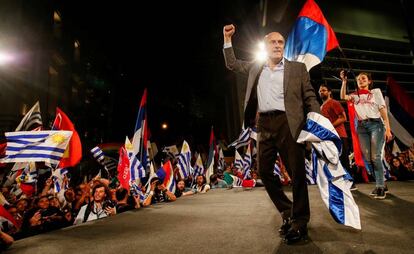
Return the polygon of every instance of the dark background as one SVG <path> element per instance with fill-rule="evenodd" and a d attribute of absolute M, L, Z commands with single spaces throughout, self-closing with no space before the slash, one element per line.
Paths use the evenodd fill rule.
<path fill-rule="evenodd" d="M 63 6 L 62 13 L 67 23 L 78 33 L 82 56 L 86 51 L 88 57 L 102 77 L 111 82 L 114 104 L 112 118 L 112 135 L 107 136 L 107 140 L 123 140 L 125 135 L 132 135 L 139 104 L 144 88 L 148 88 L 148 120 L 153 140 L 168 143 L 182 140 L 183 138 L 190 139 L 197 143 L 208 143 L 211 125 L 215 127 L 216 136 L 226 138 L 225 110 L 224 99 L 229 96 L 227 88 L 229 72 L 225 69 L 222 53 L 222 29 L 225 24 L 233 23 L 237 26 L 249 24 L 251 28 L 247 27 L 242 31 L 236 31 L 235 42 L 240 37 L 249 33 L 247 41 L 240 41 L 241 47 L 248 48 L 254 45 L 246 45 L 249 41 L 253 42 L 264 33 L 260 29 L 259 1 L 245 1 L 202 1 L 182 2 L 178 1 L 154 2 L 118 1 L 109 3 L 101 2 L 70 1 Z M 162 122 L 167 122 L 170 128 L 165 131 L 160 128 Z"/>

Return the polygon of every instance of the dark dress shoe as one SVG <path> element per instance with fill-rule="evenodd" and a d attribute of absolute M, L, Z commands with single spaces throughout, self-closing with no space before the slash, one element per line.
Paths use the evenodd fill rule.
<path fill-rule="evenodd" d="M 287 244 L 294 244 L 302 241 L 306 242 L 308 239 L 308 232 L 306 227 L 302 228 L 296 229 L 291 228 L 287 233 L 285 236 L 284 241 Z"/>
<path fill-rule="evenodd" d="M 289 219 L 283 219 L 283 223 L 281 227 L 280 227 L 278 231 L 281 236 L 282 236 L 286 235 L 291 227 L 291 220 Z"/>

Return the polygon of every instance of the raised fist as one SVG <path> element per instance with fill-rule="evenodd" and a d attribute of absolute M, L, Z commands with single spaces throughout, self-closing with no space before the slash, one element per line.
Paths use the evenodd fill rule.
<path fill-rule="evenodd" d="M 231 38 L 235 32 L 235 26 L 232 24 L 224 26 L 223 31 L 223 33 L 224 37 Z"/>

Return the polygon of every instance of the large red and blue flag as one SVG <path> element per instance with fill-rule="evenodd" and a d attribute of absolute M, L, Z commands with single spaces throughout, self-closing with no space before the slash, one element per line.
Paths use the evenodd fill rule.
<path fill-rule="evenodd" d="M 174 193 L 176 188 L 176 182 L 175 180 L 173 167 L 170 161 L 169 160 L 165 163 L 164 163 L 162 167 L 157 170 L 156 174 L 160 181 L 170 192 Z"/>
<path fill-rule="evenodd" d="M 142 97 L 138 114 L 135 127 L 134 134 L 132 142 L 133 148 L 133 152 L 134 154 L 142 164 L 144 168 L 147 168 L 148 154 L 148 146 L 147 148 L 148 140 L 147 115 L 146 109 L 147 101 L 147 89 L 145 89 Z"/>
<path fill-rule="evenodd" d="M 312 0 L 307 0 L 299 14 L 293 28 L 288 37 L 285 47 L 285 57 L 289 60 L 291 60 L 305 63 L 308 71 L 314 66 L 322 62 L 327 52 L 339 46 L 337 39 L 333 30 L 328 23 L 318 5 Z"/>

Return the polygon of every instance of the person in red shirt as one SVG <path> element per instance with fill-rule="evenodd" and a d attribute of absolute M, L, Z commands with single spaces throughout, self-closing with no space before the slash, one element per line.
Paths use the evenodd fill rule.
<path fill-rule="evenodd" d="M 346 113 L 340 102 L 332 98 L 332 91 L 330 87 L 325 84 L 321 84 L 319 90 L 319 95 L 323 102 L 321 106 L 321 111 L 322 115 L 329 119 L 332 124 L 335 128 L 342 141 L 343 146 L 342 147 L 342 152 L 340 156 L 340 160 L 343 167 L 349 172 L 350 172 L 348 152 L 348 138 L 344 123 L 347 121 Z M 355 182 L 350 189 L 352 190 L 356 190 Z M 352 176 L 355 181 L 355 174 L 352 174 Z"/>

